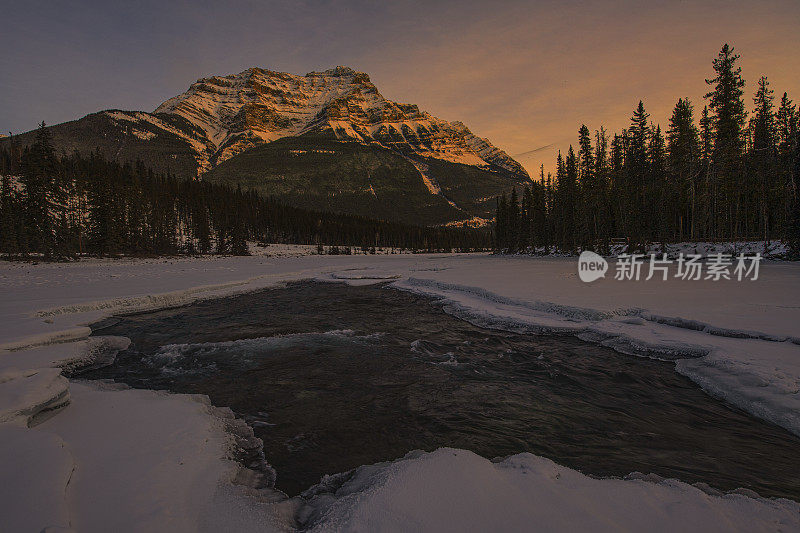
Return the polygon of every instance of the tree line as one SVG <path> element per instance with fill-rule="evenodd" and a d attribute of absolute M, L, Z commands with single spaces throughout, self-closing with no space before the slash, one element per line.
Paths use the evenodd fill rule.
<path fill-rule="evenodd" d="M 612 240 L 624 239 L 632 249 L 642 249 L 649 243 L 657 242 L 785 239 L 800 253 L 800 205 L 797 188 L 800 177 L 799 113 L 785 91 L 776 105 L 774 92 L 766 76 L 758 79 L 749 120 L 744 97 L 744 82 L 734 49 L 726 43 L 713 61 L 714 77 L 705 81 L 710 87 L 698 122 L 693 103 L 687 98 L 678 98 L 666 130 L 652 123 L 642 101 L 632 113 L 629 127 L 612 136 L 602 127 L 592 135 L 586 124 L 579 128 L 577 150 L 570 146 L 565 157 L 558 152 L 555 177 L 541 169 L 538 183 L 498 198 L 494 245 L 497 250 L 512 252 L 529 250 L 574 252 L 579 249 L 607 251 Z"/>
<path fill-rule="evenodd" d="M 223 254 L 244 255 L 248 253 L 248 242 L 332 245 L 346 253 L 354 246 L 367 250 L 377 247 L 388 247 L 416 251 L 442 251 L 483 249 L 490 245 L 488 232 L 470 229 L 415 226 L 340 214 L 316 212 L 289 206 L 251 191 L 195 180 L 180 180 L 170 175 L 157 174 L 141 162 L 126 164 L 105 160 L 100 154 L 56 154 L 48 131 L 42 122 L 32 145 L 20 148 L 12 141 L 9 147 L 0 149 L 0 252 L 10 256 L 38 254 L 50 259 L 63 258 L 84 254 L 107 255 Z"/>

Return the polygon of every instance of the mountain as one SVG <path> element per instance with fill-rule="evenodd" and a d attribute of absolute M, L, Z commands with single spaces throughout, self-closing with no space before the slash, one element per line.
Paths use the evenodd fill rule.
<path fill-rule="evenodd" d="M 342 66 L 322 72 L 313 72 L 300 76 L 255 68 L 237 74 L 199 79 L 185 92 L 162 103 L 153 113 L 115 110 L 104 111 L 50 128 L 57 147 L 66 151 L 101 151 L 105 156 L 124 161 L 143 160 L 148 166 L 180 176 L 242 185 L 304 207 L 370 215 L 383 218 L 429 224 L 479 224 L 492 214 L 493 196 L 530 181 L 523 167 L 506 153 L 471 132 L 464 124 L 437 119 L 412 104 L 395 103 L 383 97 L 367 75 Z M 33 141 L 33 131 L 16 137 L 23 144 Z"/>

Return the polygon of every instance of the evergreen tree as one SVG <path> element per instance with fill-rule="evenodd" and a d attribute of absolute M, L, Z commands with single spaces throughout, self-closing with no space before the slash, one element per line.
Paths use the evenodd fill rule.
<path fill-rule="evenodd" d="M 734 53 L 734 49 L 725 43 L 713 64 L 716 75 L 713 79 L 707 79 L 706 84 L 714 86 L 713 90 L 706 94 L 705 98 L 709 99 L 709 107 L 716 113 L 713 119 L 714 139 L 714 147 L 718 157 L 728 155 L 735 155 L 741 152 L 742 144 L 742 132 L 746 117 L 746 113 L 743 98 L 743 90 L 745 83 L 741 76 L 741 67 L 736 67 L 736 61 L 741 57 Z"/>
<path fill-rule="evenodd" d="M 532 240 L 532 236 L 534 232 L 534 217 L 533 194 L 530 186 L 525 186 L 521 202 L 520 217 L 520 230 L 519 249 L 524 252 L 533 245 Z"/>
<path fill-rule="evenodd" d="M 789 246 L 789 255 L 791 259 L 800 260 L 800 195 L 795 195 L 791 202 L 790 210 L 786 232 L 786 238 Z M 796 134 L 794 145 L 795 152 L 794 157 L 794 164 L 792 170 L 792 179 L 794 183 L 800 183 L 800 140 Z"/>
<path fill-rule="evenodd" d="M 16 148 L 13 136 L 11 136 L 10 143 L 11 149 L 10 153 L 0 158 L 0 251 L 5 253 L 16 254 L 20 252 L 19 231 L 20 210 L 17 195 L 12 184 L 12 178 L 16 170 Z"/>
<path fill-rule="evenodd" d="M 564 231 L 562 241 L 562 248 L 568 251 L 572 252 L 576 250 L 580 236 L 577 231 L 578 227 L 577 221 L 578 207 L 578 169 L 577 158 L 572 146 L 570 144 L 564 164 L 564 169 L 563 180 L 559 182 L 559 190 L 563 189 L 563 194 L 559 197 L 561 202 L 563 202 L 564 224 Z"/>
<path fill-rule="evenodd" d="M 675 218 L 671 215 L 677 210 L 670 195 L 666 177 L 666 144 L 659 125 L 651 129 L 651 135 L 648 147 L 648 173 L 649 177 L 645 193 L 644 216 L 652 222 L 648 225 L 650 238 L 656 238 L 663 244 L 668 237 L 671 222 Z"/>
<path fill-rule="evenodd" d="M 782 153 L 791 150 L 791 145 L 796 133 L 798 125 L 798 118 L 795 105 L 788 97 L 788 93 L 784 91 L 776 117 L 777 125 L 776 124 L 779 147 Z"/>
<path fill-rule="evenodd" d="M 499 251 L 503 252 L 509 248 L 508 238 L 507 207 L 507 202 L 505 193 L 497 198 L 497 204 L 495 222 L 495 248 Z"/>
<path fill-rule="evenodd" d="M 27 229 L 27 242 L 30 250 L 37 250 L 43 252 L 47 258 L 52 256 L 55 250 L 54 221 L 52 199 L 55 186 L 55 153 L 50 136 L 50 132 L 43 121 L 37 130 L 35 142 L 24 152 L 22 160 L 22 172 L 21 181 L 24 187 L 24 205 L 25 225 Z"/>
<path fill-rule="evenodd" d="M 567 234 L 572 232 L 573 228 L 569 226 L 568 217 L 569 206 L 571 205 L 570 188 L 567 182 L 566 169 L 563 157 L 559 149 L 556 164 L 556 174 L 555 181 L 553 185 L 553 204 L 552 209 L 553 217 L 554 243 L 557 248 L 564 249 L 567 238 Z"/>
<path fill-rule="evenodd" d="M 706 104 L 703 110 L 700 121 L 701 163 L 700 176 L 702 187 L 700 194 L 700 204 L 705 208 L 698 213 L 698 231 L 707 238 L 714 238 L 717 204 L 719 196 L 716 178 L 711 166 L 713 150 L 712 120 Z"/>
<path fill-rule="evenodd" d="M 588 128 L 583 124 L 579 130 L 578 142 L 579 146 L 578 161 L 579 188 L 578 201 L 580 205 L 578 230 L 582 236 L 580 240 L 584 248 L 594 248 L 599 238 L 601 220 L 600 216 L 603 203 L 603 191 L 597 179 L 597 170 L 595 164 L 595 151 L 591 143 L 591 136 Z"/>
<path fill-rule="evenodd" d="M 609 178 L 609 201 L 610 209 L 609 214 L 611 230 L 610 234 L 615 237 L 628 236 L 626 232 L 628 225 L 626 198 L 630 195 L 625 186 L 624 157 L 624 144 L 623 139 L 624 135 L 614 134 L 611 143 Z"/>
<path fill-rule="evenodd" d="M 697 221 L 698 193 L 700 170 L 700 138 L 698 129 L 694 122 L 693 107 L 688 98 L 680 98 L 675 107 L 669 122 L 669 128 L 667 132 L 668 154 L 668 162 L 670 181 L 669 185 L 671 201 L 675 208 L 673 215 L 673 220 L 677 228 L 677 235 L 672 236 L 682 241 L 685 235 L 694 240 L 697 236 Z"/>
<path fill-rule="evenodd" d="M 544 191 L 543 195 L 544 207 L 543 211 L 545 219 L 542 240 L 542 244 L 544 247 L 544 253 L 549 253 L 551 245 L 554 239 L 554 225 L 553 221 L 554 215 L 554 195 L 552 175 L 548 172 L 546 181 L 544 177 L 544 166 L 542 163 L 540 170 L 541 179 L 544 180 Z"/>
<path fill-rule="evenodd" d="M 121 243 L 117 233 L 121 227 L 118 206 L 114 200 L 112 180 L 108 180 L 108 174 L 117 170 L 106 167 L 99 152 L 93 156 L 91 164 L 97 166 L 87 181 L 87 196 L 89 204 L 88 216 L 89 220 L 88 236 L 90 249 L 94 252 L 102 255 L 115 254 L 121 252 Z"/>
<path fill-rule="evenodd" d="M 711 171 L 717 190 L 716 206 L 715 235 L 723 231 L 731 235 L 739 236 L 739 216 L 742 205 L 743 181 L 742 157 L 743 153 L 743 132 L 746 116 L 743 94 L 745 83 L 741 76 L 741 68 L 735 65 L 740 56 L 734 53 L 734 48 L 725 43 L 713 64 L 716 76 L 705 81 L 709 85 L 713 85 L 713 89 L 705 95 L 709 102 L 709 108 L 715 113 L 712 119 L 713 141 L 713 154 Z"/>
<path fill-rule="evenodd" d="M 250 255 L 247 243 L 247 234 L 244 222 L 240 216 L 240 209 L 236 213 L 232 213 L 233 219 L 233 227 L 231 235 L 231 253 L 234 255 L 241 256 Z M 241 202 L 242 192 L 241 186 L 237 184 L 237 191 L 236 196 L 239 201 L 238 203 L 245 204 L 241 207 L 246 207 L 245 203 Z"/>
<path fill-rule="evenodd" d="M 648 159 L 647 155 L 650 130 L 648 123 L 649 115 L 646 111 L 641 100 L 631 118 L 631 125 L 627 132 L 625 153 L 624 157 L 626 201 L 626 216 L 627 226 L 625 230 L 634 248 L 644 249 L 652 221 L 648 214 L 649 210 L 647 204 L 649 198 L 645 195 L 648 188 Z"/>
<path fill-rule="evenodd" d="M 583 124 L 579 130 L 579 151 L 578 155 L 579 159 L 579 172 L 581 180 L 590 180 L 593 175 L 595 170 L 594 165 L 594 152 L 592 148 L 590 133 L 588 127 Z"/>
<path fill-rule="evenodd" d="M 772 225 L 777 214 L 772 212 L 771 208 L 774 204 L 773 198 L 776 192 L 775 178 L 777 163 L 777 133 L 775 119 L 773 99 L 773 92 L 769 87 L 767 77 L 763 76 L 759 79 L 757 92 L 754 98 L 755 108 L 751 122 L 752 136 L 752 163 L 751 168 L 758 186 L 758 207 L 760 215 L 761 234 L 765 241 L 769 240 L 772 230 Z"/>
<path fill-rule="evenodd" d="M 507 220 L 506 218 L 507 230 L 507 242 L 510 253 L 513 253 L 519 250 L 520 210 L 518 196 L 515 188 L 512 188 L 508 203 Z"/>
<path fill-rule="evenodd" d="M 595 131 L 595 153 L 594 157 L 595 163 L 595 175 L 602 176 L 608 171 L 608 134 L 602 125 L 600 129 Z"/>
<path fill-rule="evenodd" d="M 788 94 L 784 91 L 776 117 L 779 169 L 779 174 L 777 178 L 778 186 L 778 195 L 782 198 L 780 218 L 780 225 L 788 224 L 793 218 L 792 210 L 798 197 L 797 183 L 793 175 L 797 140 L 800 134 L 798 124 L 800 120 L 795 106 L 789 98 Z"/>
<path fill-rule="evenodd" d="M 549 242 L 549 232 L 547 216 L 547 190 L 544 181 L 544 176 L 542 176 L 542 181 L 534 183 L 531 189 L 531 193 L 529 219 L 531 240 L 531 244 L 534 248 L 543 247 L 546 253 Z"/>

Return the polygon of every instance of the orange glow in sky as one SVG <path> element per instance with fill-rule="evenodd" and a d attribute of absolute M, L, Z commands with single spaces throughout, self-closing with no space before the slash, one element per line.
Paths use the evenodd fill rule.
<path fill-rule="evenodd" d="M 445 1 L 376 3 L 356 1 L 238 2 L 209 4 L 140 2 L 33 3 L 6 11 L 0 46 L 0 131 L 27 131 L 43 120 L 51 124 L 78 118 L 92 112 L 110 108 L 152 111 L 161 101 L 183 92 L 196 78 L 233 73 L 255 66 L 298 74 L 345 65 L 368 73 L 383 95 L 394 101 L 414 103 L 437 117 L 460 121 L 516 158 L 534 175 L 541 163 L 553 170 L 556 151 L 576 142 L 578 128 L 583 122 L 593 131 L 603 125 L 612 133 L 626 127 L 632 111 L 641 98 L 654 121 L 664 127 L 678 97 L 690 97 L 700 115 L 707 87 L 703 79 L 712 76 L 711 62 L 725 41 L 736 48 L 746 82 L 747 108 L 751 108 L 757 77 L 767 74 L 778 99 L 784 91 L 800 102 L 800 3 L 796 0 L 737 1 L 587 2 Z"/>

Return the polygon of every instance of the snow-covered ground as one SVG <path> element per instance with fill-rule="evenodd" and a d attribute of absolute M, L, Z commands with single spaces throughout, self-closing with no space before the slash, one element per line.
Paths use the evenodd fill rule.
<path fill-rule="evenodd" d="M 751 498 L 744 494 L 716 494 L 673 480 L 664 480 L 655 476 L 632 475 L 625 479 L 593 479 L 541 457 L 526 453 L 518 454 L 499 462 L 492 462 L 468 451 L 442 448 L 432 453 L 414 452 L 395 462 L 361 467 L 345 479 L 330 477 L 315 488 L 309 504 L 299 513 L 313 532 L 342 531 L 384 532 L 403 531 L 443 532 L 479 532 L 582 531 L 603 532 L 636 531 L 673 532 L 788 531 L 798 528 L 798 504 L 784 500 L 763 500 Z"/>
<path fill-rule="evenodd" d="M 101 364 L 127 343 L 121 338 L 86 339 L 90 322 L 117 312 L 157 308 L 309 278 L 362 284 L 390 280 L 396 287 L 446 299 L 450 312 L 478 324 L 521 331 L 569 333 L 632 354 L 676 360 L 676 368 L 711 393 L 800 436 L 800 264 L 765 262 L 757 281 L 617 281 L 606 278 L 587 285 L 578 280 L 576 258 L 498 257 L 479 255 L 274 256 L 85 261 L 61 264 L 0 263 L 0 501 L 4 531 L 39 531 L 49 526 L 85 531 L 206 531 L 291 530 L 299 525 L 321 531 L 527 531 L 538 526 L 544 530 L 732 530 L 753 531 L 800 530 L 800 505 L 786 500 L 766 500 L 745 494 L 710 494 L 690 485 L 638 476 L 627 480 L 594 479 L 526 453 L 495 463 L 460 449 L 414 454 L 392 463 L 364 467 L 347 476 L 331 476 L 301 499 L 286 500 L 273 492 L 248 488 L 249 475 L 230 459 L 231 449 L 248 442 L 247 428 L 201 398 L 66 380 L 55 368 Z"/>
<path fill-rule="evenodd" d="M 762 258 L 773 259 L 786 259 L 789 249 L 788 244 L 780 240 L 762 241 L 728 241 L 720 242 L 700 241 L 694 242 L 662 243 L 654 242 L 647 245 L 643 253 L 648 254 L 666 254 L 671 258 L 676 258 L 680 254 L 699 254 L 703 256 L 720 253 L 734 255 L 742 253 L 748 255 L 761 254 Z M 641 250 L 631 248 L 628 244 L 618 243 L 609 245 L 608 256 L 615 257 L 624 253 L 642 253 Z M 550 248 L 546 251 L 544 247 L 537 247 L 527 251 L 531 253 L 535 252 L 538 255 L 565 256 L 578 255 L 574 252 L 566 252 Z"/>
<path fill-rule="evenodd" d="M 249 243 L 249 250 L 252 255 L 266 257 L 298 257 L 310 255 L 328 255 L 334 245 L 323 245 L 321 254 L 318 245 L 289 244 L 274 243 L 265 245 L 254 243 Z M 366 250 L 359 247 L 352 247 L 348 247 L 353 255 L 377 255 L 400 254 L 411 254 L 411 250 L 389 247 L 383 247 L 371 248 Z M 341 253 L 345 246 L 337 246 Z"/>

